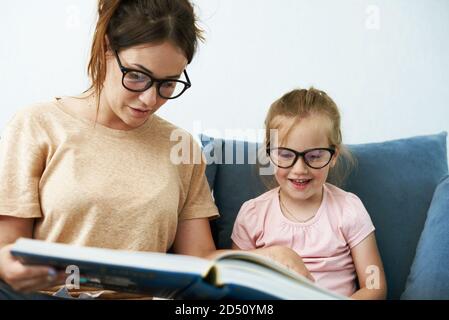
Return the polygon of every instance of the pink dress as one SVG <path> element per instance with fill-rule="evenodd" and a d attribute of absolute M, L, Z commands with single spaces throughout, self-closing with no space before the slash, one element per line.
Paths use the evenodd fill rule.
<path fill-rule="evenodd" d="M 291 221 L 284 216 L 281 210 L 278 196 L 279 188 L 274 189 L 244 203 L 236 219 L 231 237 L 234 243 L 242 250 L 247 250 L 278 245 L 290 247 L 299 254 L 318 285 L 348 297 L 357 290 L 356 272 L 350 250 L 372 233 L 375 229 L 367 211 L 359 198 L 355 195 L 330 184 L 326 183 L 324 187 L 323 198 L 321 205 L 316 214 L 311 220 L 301 223 Z"/>

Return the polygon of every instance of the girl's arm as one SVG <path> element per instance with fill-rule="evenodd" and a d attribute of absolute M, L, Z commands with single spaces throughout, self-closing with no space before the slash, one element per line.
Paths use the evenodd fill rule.
<path fill-rule="evenodd" d="M 351 253 L 357 273 L 360 289 L 353 294 L 350 298 L 357 299 L 386 299 L 387 287 L 383 266 L 377 246 L 374 233 L 372 233 L 368 236 L 357 245 L 351 249 Z"/>
<path fill-rule="evenodd" d="M 296 272 L 301 275 L 307 278 L 313 282 L 315 282 L 315 280 L 310 272 L 305 265 L 301 257 L 294 250 L 284 246 L 270 246 L 272 247 L 258 248 L 260 249 L 247 250 L 249 251 L 269 258 L 283 265 L 289 269 Z M 241 250 L 233 241 L 232 246 L 232 250 Z"/>
<path fill-rule="evenodd" d="M 173 251 L 178 254 L 191 255 L 211 259 L 215 258 L 219 254 L 232 250 L 216 250 L 210 228 L 209 221 L 207 218 L 201 218 L 199 219 L 184 220 L 179 222 L 176 236 L 173 247 Z M 298 255 L 292 250 L 286 247 L 278 246 L 273 246 L 273 247 L 250 250 L 248 251 L 268 257 L 307 277 L 311 280 L 315 281 L 306 268 L 300 256 Z M 233 245 L 233 250 L 239 250 L 237 246 Z"/>

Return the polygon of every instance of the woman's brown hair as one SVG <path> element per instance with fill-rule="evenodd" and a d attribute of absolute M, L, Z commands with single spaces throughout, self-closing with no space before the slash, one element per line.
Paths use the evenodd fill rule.
<path fill-rule="evenodd" d="M 265 138 L 264 145 L 259 155 L 260 157 L 269 145 L 272 130 L 282 131 L 282 135 L 280 145 L 285 140 L 293 127 L 299 123 L 302 119 L 312 115 L 318 115 L 323 116 L 329 119 L 331 125 L 328 132 L 328 136 L 329 144 L 338 150 L 339 156 L 336 166 L 330 170 L 328 180 L 338 186 L 342 186 L 350 171 L 356 164 L 355 159 L 342 141 L 341 124 L 341 117 L 337 106 L 333 100 L 323 91 L 311 87 L 309 90 L 303 89 L 297 89 L 287 93 L 273 103 L 270 108 L 265 120 Z M 273 188 L 277 184 L 271 175 L 269 178 L 263 177 L 264 184 L 269 188 Z M 290 120 L 285 128 L 286 120 Z"/>
<path fill-rule="evenodd" d="M 98 96 L 102 90 L 106 74 L 106 53 L 108 49 L 119 50 L 142 44 L 170 41 L 183 51 L 190 64 L 197 49 L 198 40 L 203 40 L 202 31 L 198 28 L 193 7 L 189 0 L 99 0 L 98 9 L 98 19 L 93 40 L 88 70 L 91 81 L 91 87 Z M 106 36 L 109 42 L 109 48 L 106 42 Z"/>

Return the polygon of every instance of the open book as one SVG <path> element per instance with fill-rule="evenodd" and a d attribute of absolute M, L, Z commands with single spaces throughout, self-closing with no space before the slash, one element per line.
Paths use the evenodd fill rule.
<path fill-rule="evenodd" d="M 18 258 L 25 264 L 42 265 L 52 266 L 59 270 L 66 271 L 69 266 L 78 268 L 82 285 L 124 292 L 141 293 L 159 297 L 174 299 L 346 299 L 339 295 L 318 287 L 306 278 L 269 259 L 256 254 L 242 251 L 227 252 L 212 260 L 182 255 L 145 252 L 125 251 L 60 244 L 21 238 L 14 245 L 11 251 L 12 255 Z"/>

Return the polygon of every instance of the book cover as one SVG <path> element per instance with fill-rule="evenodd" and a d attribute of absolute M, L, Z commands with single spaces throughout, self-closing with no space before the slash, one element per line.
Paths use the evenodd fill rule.
<path fill-rule="evenodd" d="M 13 246 L 11 253 L 25 264 L 51 266 L 64 272 L 68 266 L 79 268 L 81 285 L 123 292 L 146 294 L 157 297 L 173 299 L 319 299 L 344 299 L 346 298 L 319 287 L 306 278 L 263 256 L 243 251 L 226 252 L 213 260 L 209 260 L 191 256 L 165 253 L 127 251 L 87 247 L 47 242 L 38 240 L 21 238 Z"/>

